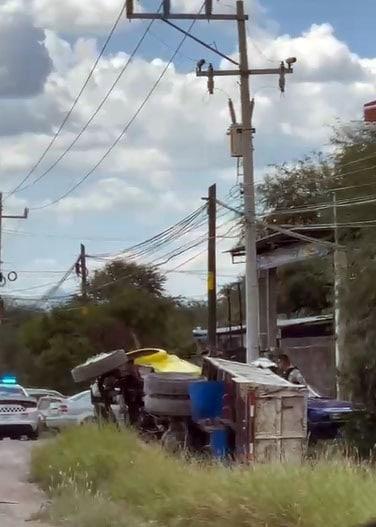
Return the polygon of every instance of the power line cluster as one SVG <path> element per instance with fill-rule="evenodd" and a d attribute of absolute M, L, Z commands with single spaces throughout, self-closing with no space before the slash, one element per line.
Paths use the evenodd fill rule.
<path fill-rule="evenodd" d="M 106 253 L 87 255 L 90 260 L 105 263 L 123 259 L 140 263 L 160 269 L 164 274 L 178 273 L 184 273 L 183 267 L 197 258 L 206 251 L 206 244 L 208 239 L 205 226 L 207 222 L 207 204 L 201 206 L 171 226 L 139 243 L 131 245 L 116 253 Z M 46 293 L 39 297 L 10 297 L 8 298 L 37 301 L 37 305 L 43 305 L 50 301 L 56 300 L 60 302 L 74 297 L 77 293 L 70 293 L 62 295 L 56 295 L 65 282 L 74 279 L 74 272 L 77 262 L 77 258 L 75 261 L 57 282 L 49 282 L 31 287 L 16 290 L 12 293 L 18 293 L 35 290 L 44 287 L 49 287 Z M 218 239 L 219 243 L 227 239 L 237 236 L 241 225 L 237 217 L 235 221 L 232 213 L 224 207 L 219 207 L 218 219 L 222 220 L 218 227 Z M 180 257 L 188 253 L 188 259 L 179 262 L 177 266 L 169 268 L 163 267 Z M 121 280 L 121 278 L 102 285 L 98 289 L 103 289 Z M 204 249 L 192 254 L 193 249 L 205 245 Z M 61 273 L 61 271 L 48 270 L 49 273 Z M 36 273 L 34 269 L 25 272 Z"/>

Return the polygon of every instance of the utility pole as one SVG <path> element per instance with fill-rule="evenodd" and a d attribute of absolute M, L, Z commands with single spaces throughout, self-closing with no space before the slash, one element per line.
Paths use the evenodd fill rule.
<path fill-rule="evenodd" d="M 210 355 L 215 355 L 216 350 L 217 314 L 216 282 L 216 203 L 216 185 L 214 184 L 209 187 L 208 196 L 208 335 L 209 351 Z"/>
<path fill-rule="evenodd" d="M 1 285 L 5 285 L 6 278 L 5 277 L 2 271 L 2 220 L 5 219 L 27 219 L 29 211 L 26 207 L 22 215 L 8 215 L 3 213 L 3 194 L 4 193 L 0 192 L 0 283 Z"/>
<path fill-rule="evenodd" d="M 0 286 L 4 286 L 7 280 L 3 272 L 2 267 L 2 225 L 3 227 L 2 219 L 27 219 L 29 211 L 26 207 L 22 215 L 8 215 L 3 213 L 3 194 L 4 193 L 0 192 Z M 3 322 L 5 311 L 3 299 L 0 294 L 0 324 Z M 9 280 L 13 281 L 17 278 L 17 274 L 13 271 L 8 274 Z M 10 276 L 13 275 L 13 277 Z"/>
<path fill-rule="evenodd" d="M 197 63 L 196 76 L 208 78 L 208 90 L 211 95 L 214 91 L 214 78 L 218 76 L 240 76 L 240 88 L 242 123 L 236 127 L 232 126 L 233 133 L 237 135 L 236 140 L 238 147 L 238 152 L 232 155 L 243 158 L 244 174 L 244 203 L 246 239 L 246 335 L 247 363 L 255 360 L 259 354 L 259 323 L 258 300 L 258 286 L 256 250 L 255 194 L 254 190 L 253 149 L 253 134 L 252 121 L 254 102 L 250 97 L 249 79 L 251 75 L 279 75 L 279 88 L 283 93 L 285 89 L 285 75 L 293 72 L 292 65 L 297 60 L 293 57 L 282 61 L 279 68 L 257 69 L 249 69 L 247 47 L 246 24 L 248 17 L 244 12 L 244 0 L 236 0 L 236 13 L 232 14 L 213 13 L 213 0 L 205 0 L 205 12 L 193 14 L 187 13 L 172 13 L 170 9 L 170 0 L 164 0 L 162 12 L 155 13 L 135 12 L 133 0 L 127 0 L 127 15 L 129 19 L 156 19 L 161 20 L 233 64 L 239 68 L 228 70 L 215 70 L 212 64 L 208 64 L 207 71 L 202 69 L 206 62 L 203 58 Z M 176 20 L 237 21 L 240 61 L 238 62 L 227 56 L 173 23 L 171 19 Z"/>
<path fill-rule="evenodd" d="M 335 357 L 336 379 L 336 393 L 338 398 L 342 398 L 344 396 L 340 376 L 343 365 L 344 341 L 345 328 L 343 321 L 343 315 L 341 307 L 341 290 L 343 282 L 343 276 L 347 265 L 345 252 L 340 247 L 338 221 L 337 198 L 336 191 L 333 191 L 332 197 L 333 201 L 333 213 L 334 235 L 335 246 L 333 255 L 334 279 L 334 314 L 335 336 Z"/>
<path fill-rule="evenodd" d="M 81 278 L 81 292 L 83 300 L 87 301 L 87 277 L 88 275 L 86 263 L 86 249 L 84 244 L 81 244 L 80 247 L 79 268 L 79 274 Z"/>

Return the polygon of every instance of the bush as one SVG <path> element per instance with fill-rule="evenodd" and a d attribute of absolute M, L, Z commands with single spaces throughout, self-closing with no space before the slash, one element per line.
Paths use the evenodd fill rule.
<path fill-rule="evenodd" d="M 132 432 L 119 432 L 111 428 L 99 430 L 92 427 L 83 427 L 66 433 L 36 449 L 33 454 L 32 467 L 33 477 L 52 495 L 54 518 L 70 515 L 72 526 L 87 527 L 82 518 L 82 511 L 94 496 L 100 496 L 100 500 L 94 500 L 96 504 L 101 503 L 102 523 L 92 523 L 97 527 L 123 527 L 122 521 L 131 527 L 150 523 L 166 527 L 226 527 L 230 525 L 235 527 L 326 527 L 331 526 L 354 527 L 376 516 L 376 504 L 373 499 L 376 492 L 376 476 L 368 467 L 344 460 L 322 460 L 315 464 L 307 462 L 304 466 L 282 465 L 267 465 L 227 468 L 221 465 L 195 462 L 191 460 L 171 457 L 156 445 L 143 445 Z M 84 495 L 83 500 L 72 499 L 72 488 L 76 488 L 76 495 Z"/>

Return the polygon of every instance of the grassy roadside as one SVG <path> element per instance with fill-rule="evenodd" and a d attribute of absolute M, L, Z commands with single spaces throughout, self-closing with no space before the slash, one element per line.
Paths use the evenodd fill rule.
<path fill-rule="evenodd" d="M 140 443 L 132 433 L 119 432 L 111 428 L 100 430 L 94 427 L 82 427 L 68 431 L 50 442 L 34 449 L 32 463 L 32 477 L 52 496 L 52 505 L 49 514 L 52 521 L 73 527 L 143 527 L 147 525 L 166 527 L 294 527 L 354 527 L 376 516 L 376 475 L 370 468 L 357 466 L 351 462 L 327 460 L 301 466 L 280 466 L 276 465 L 229 469 L 218 465 L 205 465 L 170 457 L 157 446 L 148 446 Z"/>

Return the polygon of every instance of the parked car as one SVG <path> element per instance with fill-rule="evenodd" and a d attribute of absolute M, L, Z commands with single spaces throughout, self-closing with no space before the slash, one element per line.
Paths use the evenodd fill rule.
<path fill-rule="evenodd" d="M 69 426 L 78 425 L 94 421 L 95 417 L 94 412 L 94 407 L 91 401 L 91 396 L 90 389 L 75 395 L 55 402 L 51 402 L 48 407 L 45 418 L 45 423 L 47 428 L 60 430 L 61 429 Z"/>
<path fill-rule="evenodd" d="M 63 404 L 66 398 L 66 397 L 62 396 L 60 397 L 52 395 L 44 396 L 39 398 L 37 405 L 40 417 L 42 428 L 47 428 L 46 418 L 47 418 L 53 410 L 51 410 L 51 405 L 58 404 Z"/>
<path fill-rule="evenodd" d="M 39 388 L 25 388 L 26 391 L 29 396 L 35 398 L 38 402 L 40 398 L 48 396 L 52 396 L 56 397 L 65 398 L 65 396 L 56 390 Z"/>
<path fill-rule="evenodd" d="M 9 437 L 12 439 L 20 439 L 23 435 L 33 440 L 37 439 L 39 435 L 40 425 L 40 415 L 37 406 L 37 401 L 29 396 L 24 388 L 18 384 L 14 378 L 4 378 L 0 384 L 0 438 Z"/>
<path fill-rule="evenodd" d="M 41 399 L 40 404 L 42 407 L 41 411 L 44 415 L 43 422 L 48 429 L 55 430 L 60 430 L 67 427 L 89 423 L 96 421 L 95 411 L 90 390 L 86 390 L 71 397 L 61 399 L 53 402 L 45 401 L 45 398 Z M 111 406 L 117 422 L 121 422 L 121 413 L 119 404 L 115 404 Z M 43 409 L 43 405 L 48 407 Z"/>
<path fill-rule="evenodd" d="M 343 428 L 346 423 L 355 410 L 353 403 L 326 397 L 323 397 L 310 387 L 308 387 L 309 394 L 308 399 L 308 428 L 310 440 L 314 442 L 318 440 L 331 440 L 341 437 Z"/>
<path fill-rule="evenodd" d="M 343 428 L 349 418 L 353 413 L 355 409 L 353 404 L 349 402 L 321 396 L 313 387 L 307 386 L 308 391 L 307 414 L 308 434 L 311 442 L 315 442 L 318 440 L 332 440 L 341 437 Z M 251 363 L 259 368 L 268 369 L 273 371 L 277 368 L 277 364 L 266 358 L 260 358 Z"/>

